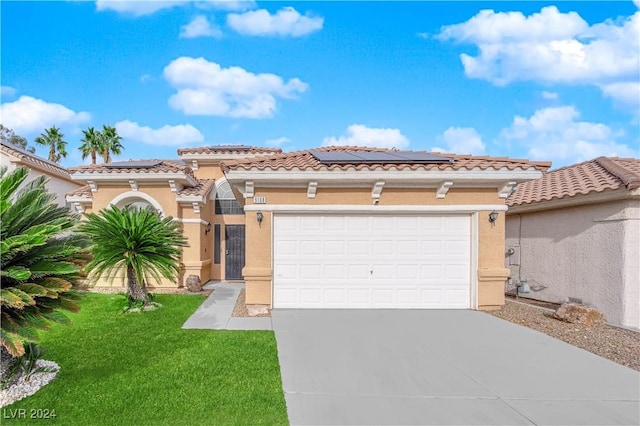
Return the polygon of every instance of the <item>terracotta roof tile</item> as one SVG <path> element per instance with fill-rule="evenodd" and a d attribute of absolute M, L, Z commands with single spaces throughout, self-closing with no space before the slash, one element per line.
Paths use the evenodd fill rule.
<path fill-rule="evenodd" d="M 0 141 L 0 148 L 2 151 L 19 159 L 21 163 L 29 167 L 32 167 L 55 175 L 70 181 L 71 179 L 69 172 L 61 166 L 48 160 L 24 150 L 19 147 L 4 141 Z"/>
<path fill-rule="evenodd" d="M 70 196 L 81 197 L 92 198 L 92 192 L 89 186 L 90 185 L 86 185 L 74 190 L 66 193 L 65 195 Z"/>
<path fill-rule="evenodd" d="M 189 154 L 248 154 L 267 154 L 280 153 L 283 151 L 279 148 L 257 147 L 245 147 L 241 145 L 219 145 L 217 146 L 213 146 L 190 148 L 186 148 L 178 149 L 178 155 Z"/>
<path fill-rule="evenodd" d="M 115 174 L 124 173 L 184 173 L 193 178 L 195 177 L 191 168 L 185 165 L 180 161 L 158 160 L 131 160 L 131 167 L 116 167 L 118 168 L 108 167 L 104 164 L 88 165 L 68 168 L 70 173 L 90 173 L 111 173 Z M 151 167 L 142 167 L 137 165 L 144 162 L 149 163 L 157 162 L 158 164 Z M 127 162 L 118 162 L 122 164 Z"/>
<path fill-rule="evenodd" d="M 517 186 L 516 190 L 507 200 L 507 204 L 511 206 L 527 204 L 578 195 L 617 189 L 621 187 L 625 187 L 630 190 L 640 187 L 640 160 L 630 158 L 600 157 L 592 160 L 554 170 L 548 172 L 538 179 L 522 183 Z"/>
<path fill-rule="evenodd" d="M 178 192 L 177 196 L 204 196 L 211 190 L 215 183 L 215 179 L 197 179 L 197 185 L 190 187 L 185 187 Z"/>
<path fill-rule="evenodd" d="M 512 170 L 517 168 L 528 169 L 537 169 L 545 172 L 551 165 L 547 162 L 533 162 L 526 160 L 497 157 L 462 155 L 437 153 L 432 154 L 455 159 L 454 163 L 438 164 L 390 164 L 378 163 L 354 164 L 350 163 L 342 164 L 323 164 L 312 155 L 313 151 L 333 152 L 340 151 L 383 152 L 394 151 L 388 149 L 350 146 L 331 146 L 317 149 L 271 155 L 272 156 L 230 161 L 224 161 L 221 165 L 223 172 L 240 169 L 245 170 L 263 170 L 267 169 L 274 170 L 343 170 L 355 168 L 357 170 L 374 170 L 380 168 L 387 170 L 444 170 L 501 169 L 505 168 Z"/>

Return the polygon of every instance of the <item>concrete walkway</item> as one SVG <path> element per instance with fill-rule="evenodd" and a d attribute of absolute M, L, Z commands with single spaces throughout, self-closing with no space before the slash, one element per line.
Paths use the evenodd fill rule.
<path fill-rule="evenodd" d="M 636 425 L 640 423 L 640 373 L 535 331 L 477 311 L 427 310 L 273 310 L 272 315 L 290 424 L 355 425 L 374 424 L 399 425 Z"/>
<path fill-rule="evenodd" d="M 183 324 L 182 328 L 187 329 L 207 329 L 230 330 L 272 330 L 271 317 L 254 317 L 250 318 L 234 317 L 232 315 L 240 291 L 244 288 L 244 284 L 214 283 L 208 283 L 205 288 L 215 290 L 188 320 Z"/>

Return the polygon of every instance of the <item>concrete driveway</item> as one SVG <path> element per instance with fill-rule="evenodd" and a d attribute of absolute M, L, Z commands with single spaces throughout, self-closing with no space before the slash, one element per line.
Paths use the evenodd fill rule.
<path fill-rule="evenodd" d="M 553 425 L 636 425 L 640 423 L 640 373 L 532 330 L 476 311 L 406 310 L 273 310 L 272 315 L 290 424 L 359 424 L 518 425 L 522 424 Z"/>

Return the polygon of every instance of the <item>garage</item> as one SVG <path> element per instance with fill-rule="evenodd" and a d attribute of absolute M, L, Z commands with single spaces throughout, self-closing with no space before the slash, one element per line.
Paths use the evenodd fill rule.
<path fill-rule="evenodd" d="M 294 214 L 278 213 L 273 216 L 273 308 L 303 308 L 320 309 L 335 308 L 440 309 L 468 309 L 472 307 L 471 264 L 472 255 L 471 214 L 448 214 L 444 215 L 412 214 Z"/>

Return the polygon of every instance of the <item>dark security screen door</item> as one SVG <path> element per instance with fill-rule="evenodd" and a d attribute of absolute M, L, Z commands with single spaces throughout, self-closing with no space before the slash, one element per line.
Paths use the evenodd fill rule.
<path fill-rule="evenodd" d="M 245 225 L 227 225 L 225 228 L 226 247 L 225 278 L 227 280 L 239 280 L 243 279 L 242 270 L 245 264 Z"/>

